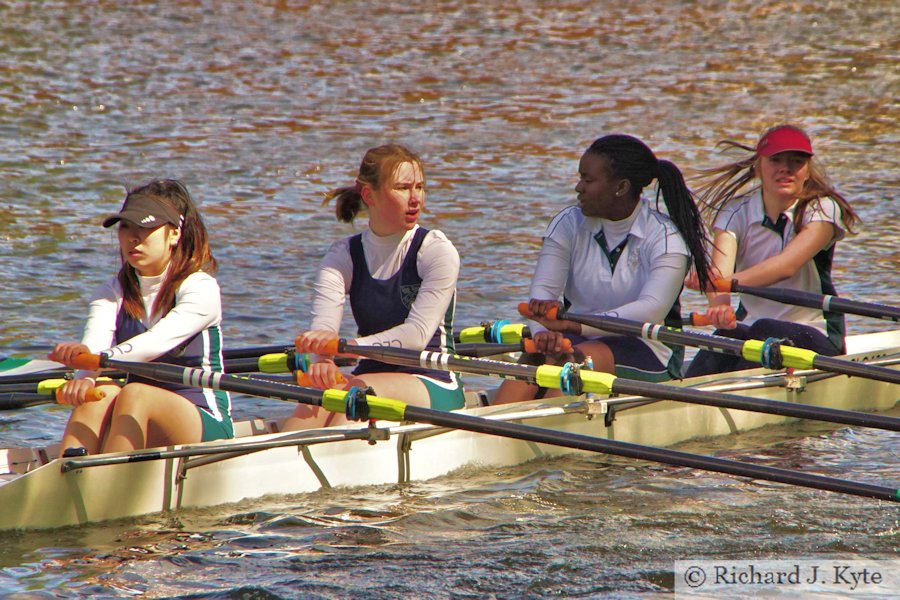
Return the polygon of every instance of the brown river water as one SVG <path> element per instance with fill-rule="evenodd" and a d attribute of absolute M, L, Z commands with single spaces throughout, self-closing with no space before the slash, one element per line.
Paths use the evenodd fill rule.
<path fill-rule="evenodd" d="M 462 254 L 456 324 L 517 318 L 546 222 L 573 199 L 578 157 L 594 138 L 612 132 L 632 133 L 687 171 L 719 163 L 714 144 L 723 137 L 752 144 L 759 131 L 781 121 L 797 122 L 809 130 L 828 173 L 863 216 L 861 231 L 838 246 L 834 276 L 842 295 L 898 304 L 900 235 L 898 203 L 898 3 L 890 1 L 812 2 L 635 0 L 629 3 L 520 0 L 407 3 L 391 1 L 0 1 L 0 355 L 41 357 L 55 341 L 78 339 L 90 290 L 117 269 L 115 235 L 98 227 L 99 217 L 119 208 L 123 187 L 155 177 L 179 177 L 190 187 L 210 227 L 226 312 L 225 339 L 232 347 L 284 343 L 303 329 L 317 263 L 330 242 L 351 232 L 319 204 L 323 190 L 351 182 L 364 149 L 390 140 L 405 143 L 423 155 L 428 179 L 428 227 L 444 230 Z M 0 597 L 369 598 L 670 597 L 674 587 L 673 560 L 712 558 L 894 558 L 900 543 L 900 515 L 894 505 L 597 455 L 567 457 L 505 469 L 471 469 L 440 480 L 379 488 L 357 488 L 52 532 L 0 533 Z M 688 444 L 688 450 L 884 484 L 900 482 L 896 434 L 807 424 Z M 0 445 L 42 445 L 59 440 L 67 415 L 65 408 L 45 406 L 0 414 Z M 277 401 L 239 398 L 235 416 L 277 416 L 291 410 Z M 884 323 L 850 317 L 850 332 L 876 331 Z M 685 293 L 686 306 L 701 306 L 698 296 Z"/>

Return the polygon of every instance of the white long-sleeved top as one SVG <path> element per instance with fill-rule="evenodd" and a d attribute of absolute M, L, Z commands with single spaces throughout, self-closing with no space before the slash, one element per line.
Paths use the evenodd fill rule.
<path fill-rule="evenodd" d="M 679 295 L 688 268 L 689 252 L 683 238 L 669 217 L 653 209 L 648 201 L 642 198 L 629 218 L 617 221 L 585 216 L 577 206 L 569 206 L 554 217 L 545 233 L 530 290 L 530 297 L 545 300 L 560 300 L 563 296 L 571 303 L 570 312 L 616 317 L 643 322 L 662 323 Z M 627 237 L 628 241 L 614 271 L 595 237 L 602 229 L 611 250 Z M 671 351 L 660 342 L 646 342 L 665 365 Z M 608 333 L 583 325 L 583 335 L 590 337 Z M 545 330 L 540 324 L 530 323 L 533 332 Z"/>
<path fill-rule="evenodd" d="M 381 345 L 422 350 L 431 339 L 443 319 L 455 292 L 460 262 L 457 250 L 441 231 L 430 230 L 423 241 L 417 257 L 417 266 L 422 283 L 408 316 L 402 324 L 370 336 L 355 338 L 358 345 Z M 348 237 L 332 244 L 322 261 L 315 284 L 310 329 L 332 331 L 339 334 L 345 304 L 352 280 L 353 268 Z M 418 225 L 410 231 L 380 238 L 368 229 L 362 233 L 362 244 L 370 274 L 376 279 L 388 279 L 399 271 Z"/>
<path fill-rule="evenodd" d="M 204 329 L 221 324 L 222 316 L 220 290 L 215 278 L 203 272 L 195 272 L 188 276 L 176 290 L 174 307 L 160 318 L 150 318 L 152 307 L 166 273 L 153 277 L 138 277 L 146 316 L 141 321 L 149 330 L 115 346 L 116 319 L 123 300 L 123 292 L 115 275 L 98 287 L 91 298 L 88 316 L 81 341 L 94 353 L 105 351 L 118 360 L 137 362 L 150 361 L 168 352 Z"/>

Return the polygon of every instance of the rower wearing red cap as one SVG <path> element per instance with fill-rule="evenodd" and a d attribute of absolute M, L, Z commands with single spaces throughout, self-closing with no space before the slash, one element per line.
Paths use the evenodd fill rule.
<path fill-rule="evenodd" d="M 831 295 L 836 294 L 831 275 L 835 245 L 858 222 L 858 217 L 844 197 L 834 189 L 815 160 L 810 137 L 800 127 L 784 124 L 768 129 L 753 148 L 728 140 L 719 144 L 751 152 L 749 156 L 728 164 L 703 171 L 698 193 L 714 231 L 713 272 L 710 279 L 722 278 L 733 279 L 746 286 L 763 287 L 771 286 Z M 740 339 L 783 339 L 826 356 L 844 353 L 844 320 L 841 314 L 785 304 L 747 295 L 742 296 L 736 314 L 731 311 L 730 293 L 708 292 L 710 307 L 708 312 L 717 334 Z M 690 376 L 749 368 L 754 365 L 739 357 L 700 351 L 686 374 Z M 693 273 L 684 281 L 689 288 L 698 289 L 697 277 Z"/>

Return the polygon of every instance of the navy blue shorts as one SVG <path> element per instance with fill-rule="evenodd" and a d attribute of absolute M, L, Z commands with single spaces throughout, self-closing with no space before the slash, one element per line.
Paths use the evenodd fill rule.
<path fill-rule="evenodd" d="M 666 365 L 662 364 L 651 348 L 639 338 L 631 336 L 606 336 L 594 338 L 589 338 L 579 335 L 568 334 L 564 335 L 572 342 L 573 346 L 586 342 L 601 342 L 609 347 L 613 355 L 616 368 L 616 375 L 623 378 L 654 382 L 671 380 L 671 376 Z"/>

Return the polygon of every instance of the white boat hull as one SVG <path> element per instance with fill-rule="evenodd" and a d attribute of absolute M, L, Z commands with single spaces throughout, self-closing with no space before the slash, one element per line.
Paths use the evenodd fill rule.
<path fill-rule="evenodd" d="M 366 429 L 360 425 L 305 432 L 251 434 L 252 425 L 265 430 L 263 422 L 243 424 L 242 438 L 168 449 L 236 449 L 249 442 L 294 444 L 223 459 L 221 453 L 203 457 L 181 457 L 84 467 L 65 471 L 66 459 L 55 459 L 42 466 L 38 449 L 0 451 L 0 474 L 5 465 L 9 474 L 0 476 L 0 530 L 22 528 L 54 528 L 192 507 L 208 507 L 271 495 L 297 494 L 315 491 L 324 486 L 363 486 L 435 478 L 467 465 L 509 466 L 539 457 L 572 452 L 568 449 L 455 430 L 450 432 L 429 426 L 379 423 L 376 432 L 390 437 L 372 444 L 360 439 L 325 442 L 322 436 L 341 437 L 345 431 Z M 561 398 L 510 405 L 466 409 L 471 414 L 526 422 L 534 426 L 654 446 L 667 446 L 691 439 L 725 435 L 791 420 L 781 416 L 665 401 L 634 405 L 640 398 Z M 681 383 L 724 385 L 738 375 L 745 383 L 735 383 L 740 389 L 727 391 L 762 398 L 861 411 L 883 411 L 893 408 L 900 399 L 900 386 L 856 377 L 811 375 L 804 388 L 801 377 L 795 390 L 784 386 L 758 387 L 760 378 L 773 373 L 760 369 Z M 855 337 L 850 340 L 859 360 L 900 354 L 900 331 Z M 124 453 L 89 459 L 124 457 Z"/>

